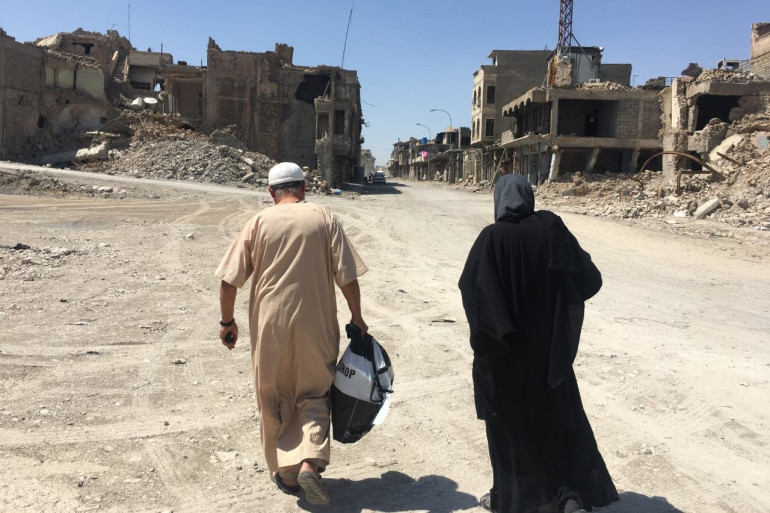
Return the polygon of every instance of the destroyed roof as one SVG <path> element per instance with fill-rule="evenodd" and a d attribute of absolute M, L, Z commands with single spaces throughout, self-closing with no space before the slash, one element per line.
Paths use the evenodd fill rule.
<path fill-rule="evenodd" d="M 583 89 L 586 90 L 597 90 L 620 91 L 624 91 L 633 90 L 633 88 L 616 82 L 608 81 L 603 81 L 599 82 L 584 82 L 576 85 L 574 88 L 579 90 Z"/>
<path fill-rule="evenodd" d="M 38 39 L 34 41 L 34 45 L 41 47 L 53 48 L 59 46 L 62 37 L 62 33 L 57 33 L 57 34 L 42 38 Z"/>
<path fill-rule="evenodd" d="M 78 39 L 92 41 L 102 39 L 115 39 L 117 34 L 114 30 L 107 34 L 103 34 L 98 32 L 87 31 L 81 28 L 79 28 L 72 32 L 61 32 L 48 36 L 39 38 L 32 43 L 38 47 L 53 48 L 59 46 L 65 37 L 71 37 L 74 39 Z M 118 34 L 117 38 L 123 39 Z"/>
<path fill-rule="evenodd" d="M 55 57 L 58 61 L 65 62 L 76 62 L 78 66 L 86 67 L 96 69 L 101 69 L 101 67 L 96 59 L 92 57 L 83 55 L 78 55 L 47 48 L 43 50 L 44 55 Z"/>
<path fill-rule="evenodd" d="M 716 69 L 703 69 L 703 70 L 694 81 L 694 83 L 701 83 L 713 81 L 728 83 L 743 84 L 755 81 L 761 81 L 762 79 L 756 75 L 750 72 L 735 71 Z"/>

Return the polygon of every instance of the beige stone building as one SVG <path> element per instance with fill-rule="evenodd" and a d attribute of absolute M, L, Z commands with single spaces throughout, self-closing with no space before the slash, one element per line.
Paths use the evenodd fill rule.
<path fill-rule="evenodd" d="M 61 33 L 29 43 L 19 43 L 0 29 L 0 157 L 34 161 L 40 156 L 33 141 L 54 138 L 64 133 L 101 129 L 113 125 L 118 112 L 114 105 L 137 108 L 152 107 L 181 127 L 210 132 L 224 128 L 236 134 L 246 149 L 259 152 L 279 161 L 292 161 L 302 166 L 320 170 L 325 180 L 334 184 L 351 178 L 360 158 L 362 116 L 357 72 L 330 66 L 305 67 L 293 64 L 293 47 L 277 43 L 273 52 L 223 51 L 213 40 L 209 40 L 206 66 L 192 66 L 183 61 L 175 63 L 171 53 L 137 50 L 115 31 L 108 31 L 107 35 L 79 30 L 72 33 Z"/>

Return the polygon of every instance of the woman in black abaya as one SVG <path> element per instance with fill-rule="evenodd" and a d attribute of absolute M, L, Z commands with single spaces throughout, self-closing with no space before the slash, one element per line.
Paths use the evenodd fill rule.
<path fill-rule="evenodd" d="M 495 222 L 482 230 L 469 253 L 459 284 L 470 329 L 470 342 L 474 351 L 473 374 L 476 410 L 479 418 L 485 420 L 493 477 L 493 488 L 481 500 L 481 505 L 498 513 L 570 513 L 606 505 L 619 498 L 598 449 L 588 420 L 583 409 L 572 365 L 576 354 L 583 320 L 584 302 L 598 292 L 602 283 L 599 271 L 558 216 L 548 211 L 534 211 L 534 192 L 522 175 L 506 175 L 497 180 L 494 196 Z"/>

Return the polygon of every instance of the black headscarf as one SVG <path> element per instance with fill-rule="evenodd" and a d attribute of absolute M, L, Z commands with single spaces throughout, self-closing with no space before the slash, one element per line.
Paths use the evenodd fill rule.
<path fill-rule="evenodd" d="M 508 221 L 517 222 L 526 217 L 534 213 L 535 201 L 533 191 L 527 179 L 523 175 L 509 174 L 503 176 L 496 182 L 494 193 L 494 205 L 495 221 Z"/>

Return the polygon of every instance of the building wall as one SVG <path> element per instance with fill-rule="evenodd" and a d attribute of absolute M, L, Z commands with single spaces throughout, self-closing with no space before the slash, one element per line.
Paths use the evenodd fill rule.
<path fill-rule="evenodd" d="M 171 92 L 172 96 L 175 100 L 173 112 L 177 112 L 184 117 L 199 117 L 203 115 L 203 83 L 191 82 L 181 82 L 174 84 Z"/>
<path fill-rule="evenodd" d="M 485 65 L 475 74 L 471 99 L 475 93 L 477 101 L 472 105 L 471 116 L 472 120 L 471 133 L 471 144 L 491 144 L 496 140 L 501 139 L 502 132 L 511 129 L 511 120 L 502 117 L 502 106 L 534 87 L 542 86 L 548 70 L 547 58 L 551 53 L 545 50 L 531 51 L 500 51 L 490 53 L 496 65 Z M 490 137 L 485 136 L 486 119 L 494 119 L 494 135 Z M 487 101 L 487 87 L 491 85 L 495 86 L 495 103 L 490 105 Z"/>
<path fill-rule="evenodd" d="M 75 90 L 89 95 L 95 98 L 106 99 L 104 83 L 104 76 L 101 68 L 95 65 L 85 66 L 81 65 L 76 61 L 47 51 L 44 56 L 44 84 L 46 89 L 58 88 L 68 90 Z"/>
<path fill-rule="evenodd" d="M 29 137 L 34 135 L 38 129 L 41 95 L 43 88 L 43 51 L 35 46 L 20 44 L 0 30 L 0 158 L 16 158 L 22 155 Z"/>
<path fill-rule="evenodd" d="M 599 68 L 599 79 L 603 82 L 607 81 L 621 84 L 626 86 L 630 86 L 632 69 L 632 64 L 601 64 Z"/>
<path fill-rule="evenodd" d="M 623 100 L 618 102 L 617 116 L 616 121 L 616 128 L 614 137 L 625 138 L 633 138 L 637 137 L 637 133 L 639 112 L 639 102 L 632 100 Z"/>
<path fill-rule="evenodd" d="M 37 40 L 34 45 L 47 49 L 58 51 L 68 55 L 87 56 L 93 59 L 101 68 L 104 81 L 104 88 L 108 87 L 112 71 L 111 66 L 115 51 L 126 55 L 131 47 L 130 43 L 127 38 L 120 36 L 117 31 L 108 31 L 107 35 L 95 32 L 90 32 L 78 29 L 71 33 L 61 33 Z"/>
<path fill-rule="evenodd" d="M 300 165 L 314 168 L 315 112 L 313 104 L 296 100 L 293 95 L 303 78 L 303 74 L 291 69 L 284 69 L 282 62 L 273 52 L 255 53 L 224 51 L 209 48 L 208 56 L 207 83 L 206 125 L 210 129 L 236 124 L 242 138 L 249 148 L 263 153 L 277 160 L 290 160 Z"/>
<path fill-rule="evenodd" d="M 276 160 L 295 162 L 301 166 L 316 167 L 316 114 L 315 99 L 323 95 L 328 95 L 333 104 L 328 122 L 328 135 L 333 138 L 333 161 L 331 173 L 338 179 L 343 179 L 348 166 L 357 165 L 360 151 L 360 86 L 355 72 L 331 67 L 305 68 L 292 65 L 290 47 L 277 45 L 278 52 L 251 53 L 247 52 L 222 51 L 212 40 L 209 45 L 206 81 L 206 126 L 209 130 L 229 125 L 236 125 L 240 136 L 250 149 L 261 152 Z M 344 110 L 343 134 L 334 134 L 334 110 Z M 347 146 L 340 150 L 339 135 L 343 135 Z"/>
<path fill-rule="evenodd" d="M 752 25 L 751 46 L 751 72 L 766 80 L 770 80 L 770 23 L 759 23 Z"/>

